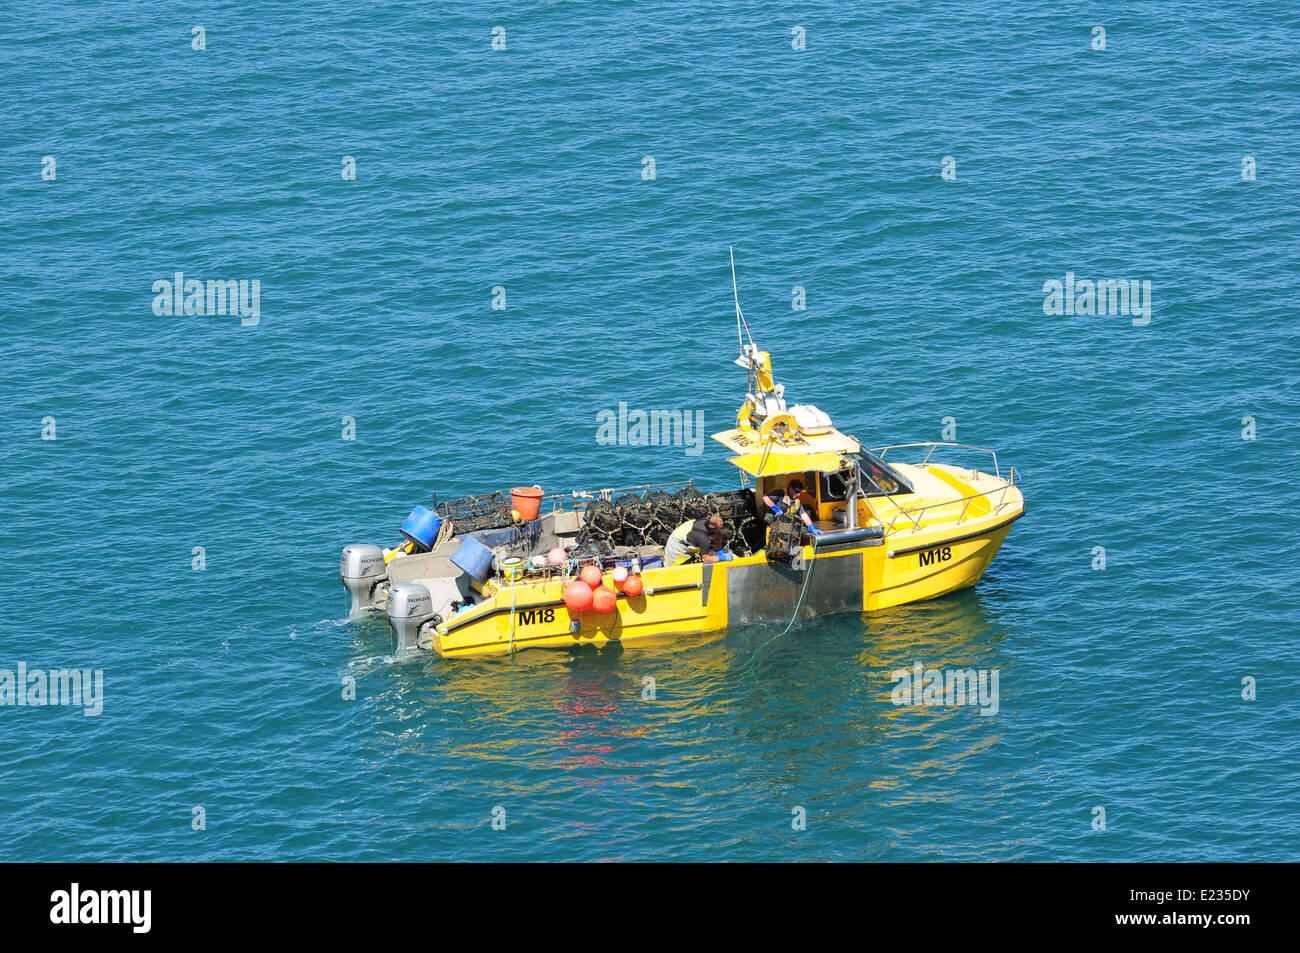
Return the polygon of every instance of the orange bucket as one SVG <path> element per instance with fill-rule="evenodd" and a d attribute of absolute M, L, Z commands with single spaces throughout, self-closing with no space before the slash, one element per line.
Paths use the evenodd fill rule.
<path fill-rule="evenodd" d="M 519 512 L 523 521 L 535 520 L 539 514 L 544 492 L 538 485 L 531 487 L 516 487 L 511 489 L 510 494 L 513 508 Z"/>

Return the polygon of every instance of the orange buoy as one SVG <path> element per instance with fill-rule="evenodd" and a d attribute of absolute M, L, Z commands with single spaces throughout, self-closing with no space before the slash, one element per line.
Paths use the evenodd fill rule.
<path fill-rule="evenodd" d="M 592 602 L 592 607 L 596 612 L 607 613 L 615 610 L 617 603 L 617 596 L 613 590 L 602 586 L 594 590 Z"/>
<path fill-rule="evenodd" d="M 625 594 L 630 597 L 635 597 L 641 594 L 643 590 L 643 582 L 640 576 L 635 574 L 627 576 L 622 585 L 622 589 Z"/>
<path fill-rule="evenodd" d="M 591 608 L 593 601 L 593 592 L 591 587 L 583 581 L 576 580 L 567 584 L 562 592 L 565 605 L 570 611 L 579 612 Z"/>
<path fill-rule="evenodd" d="M 580 579 L 594 590 L 601 586 L 602 582 L 602 574 L 599 568 L 594 565 L 588 565 L 583 568 L 580 573 Z"/>

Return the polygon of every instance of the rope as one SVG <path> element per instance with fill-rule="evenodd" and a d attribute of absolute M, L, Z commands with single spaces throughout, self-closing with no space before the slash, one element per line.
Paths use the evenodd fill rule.
<path fill-rule="evenodd" d="M 806 568 L 804 582 L 793 614 L 784 629 L 778 634 L 760 645 L 751 657 L 748 672 L 752 674 L 758 657 L 766 647 L 784 636 L 791 630 L 797 619 L 803 604 L 816 561 L 816 537 L 812 538 L 813 558 L 810 559 Z"/>
<path fill-rule="evenodd" d="M 511 580 L 511 586 L 512 600 L 510 618 L 510 637 L 508 651 L 509 656 L 515 654 L 515 624 L 517 600 L 517 588 L 515 584 L 515 580 Z"/>
<path fill-rule="evenodd" d="M 541 531 L 541 523 L 540 519 L 536 519 L 529 521 L 525 521 L 519 529 L 519 536 L 526 544 L 529 553 L 534 552 L 537 543 L 540 537 Z"/>
<path fill-rule="evenodd" d="M 769 435 L 767 446 L 765 447 L 757 469 L 756 484 L 757 486 L 757 478 L 762 475 L 764 466 L 772 448 L 775 445 L 776 437 L 775 429 Z"/>

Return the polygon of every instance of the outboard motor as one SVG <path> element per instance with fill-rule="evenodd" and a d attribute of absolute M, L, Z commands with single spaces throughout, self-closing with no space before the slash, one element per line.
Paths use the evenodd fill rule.
<path fill-rule="evenodd" d="M 397 636 L 398 650 L 419 646 L 421 628 L 425 623 L 441 621 L 434 611 L 431 593 L 424 584 L 409 582 L 392 585 L 389 591 L 387 602 L 387 617 Z"/>
<path fill-rule="evenodd" d="M 386 578 L 387 573 L 382 549 L 378 546 L 366 544 L 355 544 L 343 548 L 340 566 L 340 580 L 351 596 L 350 615 L 355 616 L 367 609 L 375 608 L 374 591 L 377 584 Z"/>

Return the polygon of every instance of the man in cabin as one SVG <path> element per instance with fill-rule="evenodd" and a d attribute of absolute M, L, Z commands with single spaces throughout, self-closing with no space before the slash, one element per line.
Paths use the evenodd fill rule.
<path fill-rule="evenodd" d="M 771 516 L 784 513 L 799 517 L 811 535 L 818 536 L 823 534 L 822 530 L 813 525 L 812 517 L 800 499 L 805 487 L 799 478 L 790 480 L 784 493 L 771 493 L 763 495 L 763 502 L 768 508 L 770 512 L 767 522 L 771 523 Z"/>
<path fill-rule="evenodd" d="M 714 514 L 707 517 L 683 522 L 671 534 L 665 546 L 663 562 L 665 567 L 687 563 L 696 552 L 703 562 L 727 561 L 732 555 L 722 543 L 720 534 L 724 524 L 721 516 Z"/>

